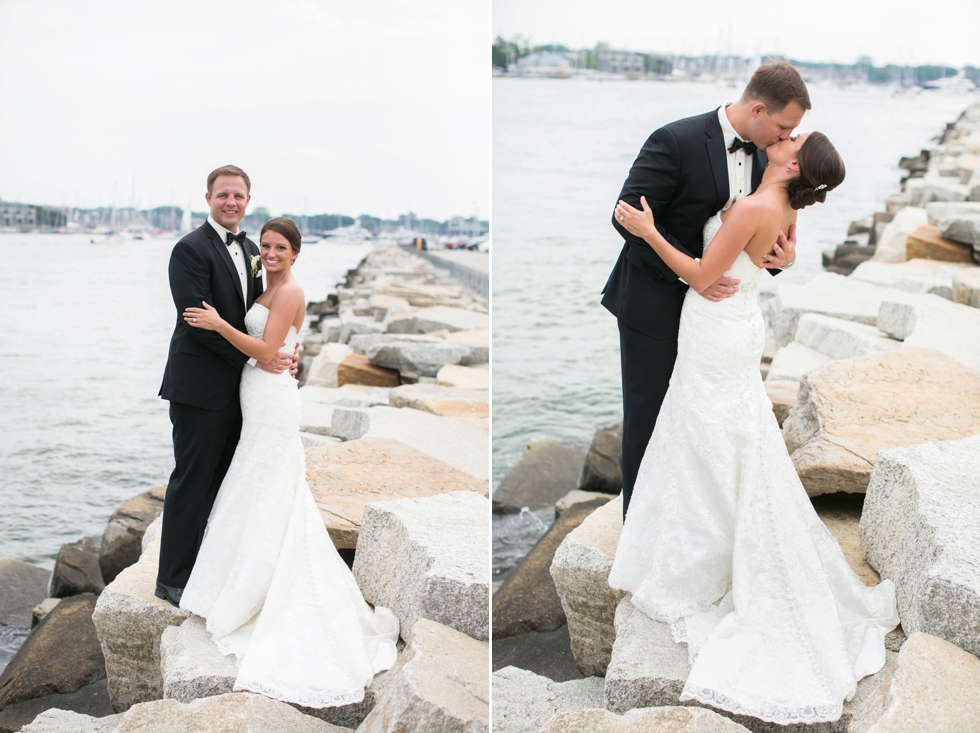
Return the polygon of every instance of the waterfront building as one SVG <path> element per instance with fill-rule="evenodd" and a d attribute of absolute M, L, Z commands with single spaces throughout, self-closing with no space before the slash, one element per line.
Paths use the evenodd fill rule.
<path fill-rule="evenodd" d="M 609 73 L 634 75 L 644 73 L 645 69 L 644 59 L 642 55 L 634 52 L 611 49 L 608 44 L 600 43 L 595 48 L 593 55 L 600 71 Z"/>
<path fill-rule="evenodd" d="M 462 217 L 454 217 L 446 223 L 446 236 L 453 237 L 465 236 L 470 237 L 476 237 L 487 233 L 487 228 L 476 217 L 472 217 L 465 219 Z"/>
<path fill-rule="evenodd" d="M 34 207 L 26 204 L 0 201 L 0 226 L 6 227 L 33 228 L 36 226 L 36 213 Z"/>
<path fill-rule="evenodd" d="M 563 78 L 569 76 L 569 58 L 556 53 L 534 52 L 520 59 L 516 64 L 519 75 L 526 76 L 558 77 Z"/>

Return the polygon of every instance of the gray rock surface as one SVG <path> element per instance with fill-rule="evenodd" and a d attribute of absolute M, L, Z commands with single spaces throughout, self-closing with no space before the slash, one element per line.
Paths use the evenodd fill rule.
<path fill-rule="evenodd" d="M 122 570 L 136 563 L 140 557 L 142 539 L 147 527 L 162 513 L 167 486 L 161 486 L 132 497 L 113 512 L 103 533 L 99 561 L 103 579 L 106 584 L 111 583 Z"/>
<path fill-rule="evenodd" d="M 390 403 L 392 407 L 406 407 L 450 418 L 479 427 L 489 428 L 489 390 L 461 389 L 441 386 L 436 384 L 406 384 L 391 390 Z"/>
<path fill-rule="evenodd" d="M 160 700 L 136 705 L 124 714 L 115 733 L 224 733 L 351 733 L 350 729 L 338 727 L 299 712 L 288 704 L 250 693 L 230 693 L 214 697 L 200 699 L 187 704 L 172 700 Z"/>
<path fill-rule="evenodd" d="M 307 481 L 334 545 L 342 550 L 356 548 L 365 508 L 369 503 L 467 490 L 482 495 L 486 490 L 486 482 L 440 461 L 397 440 L 367 438 L 335 445 L 308 450 L 306 454 Z"/>
<path fill-rule="evenodd" d="M 108 584 L 98 599 L 93 618 L 105 659 L 109 693 L 115 711 L 123 711 L 138 703 L 161 699 L 163 695 L 163 680 L 160 667 L 160 640 L 164 630 L 170 625 L 179 626 L 191 614 L 155 597 L 154 593 L 158 566 L 161 517 L 148 527 L 144 536 L 144 549 L 139 561 L 121 572 L 112 583 Z"/>
<path fill-rule="evenodd" d="M 556 552 L 550 571 L 567 618 L 571 647 L 577 665 L 583 676 L 603 676 L 606 672 L 616 634 L 614 621 L 617 604 L 625 593 L 609 587 L 608 580 L 622 528 L 622 501 L 620 495 L 596 510 L 564 539 Z"/>
<path fill-rule="evenodd" d="M 490 328 L 483 328 L 461 331 L 457 331 L 445 333 L 444 337 L 447 342 L 467 345 L 470 349 L 470 355 L 460 364 L 465 365 L 488 363 L 490 355 Z"/>
<path fill-rule="evenodd" d="M 107 680 L 103 679 L 69 693 L 55 693 L 9 705 L 0 710 L 0 732 L 7 733 L 20 730 L 26 725 L 37 718 L 40 714 L 53 709 L 65 710 L 95 718 L 100 718 L 113 715 L 107 688 Z"/>
<path fill-rule="evenodd" d="M 337 373 L 340 364 L 346 356 L 353 353 L 350 347 L 343 343 L 324 343 L 311 363 L 303 386 L 311 386 L 331 388 L 338 388 Z M 338 326 L 336 338 L 339 338 L 339 326 Z M 330 341 L 335 339 L 326 339 Z"/>
<path fill-rule="evenodd" d="M 898 300 L 909 294 L 899 290 L 884 288 L 837 274 L 825 272 L 803 285 L 789 284 L 776 286 L 776 295 L 769 300 L 770 321 L 777 346 L 784 346 L 794 340 L 800 317 L 806 313 L 815 313 L 874 326 L 877 320 L 878 310 L 883 298 Z"/>
<path fill-rule="evenodd" d="M 48 586 L 51 573 L 47 570 L 12 558 L 0 557 L 0 624 L 30 628 L 33 608 L 47 597 Z"/>
<path fill-rule="evenodd" d="M 366 438 L 394 439 L 483 480 L 489 479 L 490 472 L 487 431 L 452 419 L 417 410 L 378 406 L 365 409 L 336 408 L 332 416 L 331 433 L 346 440 L 354 440 Z"/>
<path fill-rule="evenodd" d="M 556 521 L 494 593 L 492 608 L 492 635 L 494 640 L 531 631 L 553 631 L 566 623 L 566 617 L 550 573 L 550 569 L 556 550 L 567 534 L 576 528 L 597 508 L 610 500 L 607 494 L 601 499 L 577 504 L 563 512 Z"/>
<path fill-rule="evenodd" d="M 793 341 L 779 348 L 773 358 L 766 376 L 765 381 L 800 381 L 806 373 L 813 371 L 833 361 L 831 357 L 797 341 Z"/>
<path fill-rule="evenodd" d="M 448 364 L 441 368 L 436 376 L 438 384 L 448 387 L 454 387 L 466 389 L 490 389 L 490 373 L 486 368 L 472 367 Z"/>
<path fill-rule="evenodd" d="M 835 362 L 808 374 L 801 383 L 798 406 L 783 423 L 783 436 L 801 480 L 811 496 L 827 493 L 865 491 L 877 453 L 883 448 L 911 445 L 928 441 L 955 439 L 980 432 L 980 374 L 936 351 L 923 349 L 903 348 L 881 353 Z"/>
<path fill-rule="evenodd" d="M 46 598 L 32 610 L 32 618 L 31 629 L 35 628 L 60 602 L 62 598 L 49 597 Z"/>
<path fill-rule="evenodd" d="M 441 367 L 447 364 L 459 364 L 470 359 L 471 348 L 464 344 L 450 343 L 442 339 L 418 335 L 409 335 L 378 334 L 353 336 L 348 344 L 357 352 L 365 354 L 373 365 L 405 371 L 413 372 L 421 376 L 435 377 Z"/>
<path fill-rule="evenodd" d="M 914 302 L 895 302 L 884 299 L 879 311 L 880 329 L 904 340 L 904 346 L 932 349 L 945 354 L 974 370 L 980 370 L 980 341 L 975 337 L 980 330 L 980 309 L 930 296 L 917 296 Z"/>
<path fill-rule="evenodd" d="M 192 615 L 179 626 L 168 626 L 163 632 L 160 643 L 161 672 L 163 680 L 163 695 L 165 699 L 173 699 L 187 704 L 194 700 L 233 692 L 233 686 L 238 673 L 238 668 L 234 657 L 223 655 L 211 639 L 206 629 L 204 619 Z"/>
<path fill-rule="evenodd" d="M 116 733 L 122 720 L 123 714 L 112 715 L 100 718 L 67 710 L 54 708 L 41 713 L 30 723 L 21 728 L 21 733 Z"/>
<path fill-rule="evenodd" d="M 669 625 L 651 619 L 634 607 L 628 595 L 620 603 L 616 613 L 616 643 L 606 676 L 604 695 L 607 709 L 613 712 L 622 713 L 635 708 L 668 706 L 673 705 L 698 706 L 691 701 L 682 703 L 678 700 L 690 670 L 686 645 L 675 643 Z M 778 733 L 782 731 L 797 731 L 801 733 L 846 733 L 851 720 L 890 669 L 897 656 L 894 652 L 886 652 L 885 667 L 875 675 L 865 678 L 858 683 L 854 698 L 845 702 L 841 718 L 831 723 L 778 725 L 747 716 L 730 714 L 726 711 L 715 711 L 740 724 L 754 733 Z"/>
<path fill-rule="evenodd" d="M 62 600 L 34 630 L 0 676 L 0 709 L 30 700 L 57 694 L 72 693 L 106 677 L 106 667 L 92 621 L 92 613 L 96 600 L 93 594 L 84 594 Z"/>
<path fill-rule="evenodd" d="M 375 707 L 358 728 L 358 733 L 399 733 L 413 731 L 442 731 L 458 733 L 488 733 L 490 713 L 489 644 L 471 638 L 453 629 L 422 618 L 413 630 L 412 637 L 396 665 L 390 670 L 388 680 L 378 699 Z"/>
<path fill-rule="evenodd" d="M 301 412 L 300 431 L 310 433 L 331 436 L 333 413 L 339 407 L 365 408 L 380 405 L 388 405 L 390 388 L 365 386 L 349 384 L 340 388 L 308 384 L 300 388 Z"/>
<path fill-rule="evenodd" d="M 582 710 L 558 714 L 542 729 L 540 733 L 745 733 L 746 728 L 710 710 L 705 709 L 671 706 L 673 707 L 644 708 L 632 710 L 622 715 L 600 709 Z"/>
<path fill-rule="evenodd" d="M 862 263 L 851 273 L 850 278 L 882 287 L 915 293 L 926 293 L 949 299 L 953 298 L 952 292 L 953 280 L 959 272 L 977 267 L 966 264 L 919 259 L 915 259 L 904 262 L 896 263 L 886 263 L 873 260 Z"/>
<path fill-rule="evenodd" d="M 903 343 L 888 336 L 873 326 L 808 312 L 799 319 L 795 341 L 836 360 L 845 359 L 886 351 L 900 347 Z"/>
<path fill-rule="evenodd" d="M 953 300 L 957 303 L 980 309 L 980 268 L 973 268 L 960 271 L 953 280 Z"/>
<path fill-rule="evenodd" d="M 49 596 L 60 598 L 86 593 L 100 594 L 105 585 L 101 574 L 100 562 L 101 538 L 93 536 L 87 536 L 75 542 L 62 545 L 57 556 L 49 587 Z"/>
<path fill-rule="evenodd" d="M 906 262 L 906 241 L 911 233 L 920 226 L 928 223 L 928 215 L 925 209 L 915 206 L 906 206 L 896 213 L 892 221 L 886 224 L 877 241 L 875 254 L 873 260 L 881 262 Z"/>
<path fill-rule="evenodd" d="M 510 666 L 497 671 L 492 675 L 493 691 L 493 733 L 523 733 L 540 730 L 555 714 L 577 710 L 603 707 L 603 678 L 593 677 L 559 683 L 525 670 Z"/>
<path fill-rule="evenodd" d="M 881 575 L 895 582 L 899 614 L 906 634 L 924 632 L 944 639 L 975 655 L 980 655 L 980 579 L 980 494 L 977 489 L 980 472 L 980 436 L 959 440 L 929 443 L 880 451 L 870 481 L 860 524 L 862 542 L 868 559 Z"/>
<path fill-rule="evenodd" d="M 980 659 L 930 634 L 916 633 L 911 636 L 888 673 L 882 676 L 873 692 L 862 701 L 849 728 L 849 733 L 919 733 L 925 731 L 975 731 L 980 720 Z"/>
<path fill-rule="evenodd" d="M 340 312 L 341 326 L 341 331 L 338 339 L 340 343 L 347 343 L 352 335 L 362 334 L 382 333 L 386 330 L 384 324 L 376 322 L 373 315 L 356 315 L 352 309 L 345 309 Z"/>
<path fill-rule="evenodd" d="M 441 306 L 428 308 L 422 308 L 412 312 L 406 312 L 397 314 L 387 322 L 387 332 L 405 334 L 424 334 L 436 331 L 445 330 L 452 332 L 457 331 L 466 331 L 489 328 L 489 314 L 466 309 Z"/>
<path fill-rule="evenodd" d="M 614 425 L 600 428 L 595 432 L 587 454 L 577 488 L 584 491 L 614 494 L 622 492 L 622 421 Z"/>
<path fill-rule="evenodd" d="M 411 641 L 419 619 L 429 619 L 451 627 L 480 640 L 489 639 L 489 502 L 478 494 L 462 491 L 426 497 L 371 503 L 366 506 L 356 549 L 353 571 L 366 601 L 389 608 L 399 620 L 401 638 Z"/>
<path fill-rule="evenodd" d="M 534 510 L 553 505 L 568 492 L 578 487 L 586 456 L 583 451 L 554 441 L 539 439 L 532 442 L 524 456 L 505 476 L 493 495 L 493 512 L 498 513 L 517 513 L 524 507 Z"/>

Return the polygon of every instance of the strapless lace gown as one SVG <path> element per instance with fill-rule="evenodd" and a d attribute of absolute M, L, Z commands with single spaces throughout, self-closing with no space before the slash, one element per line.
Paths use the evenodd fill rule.
<path fill-rule="evenodd" d="M 632 603 L 652 618 L 670 623 L 676 640 L 687 644 L 692 667 L 681 697 L 779 724 L 838 720 L 860 677 L 876 672 L 884 663 L 884 635 L 898 624 L 893 585 L 887 579 L 874 588 L 865 587 L 846 562 L 839 545 L 816 514 L 788 454 L 758 371 L 766 333 L 755 291 L 763 271 L 743 251 L 726 275 L 742 280 L 739 293 L 720 303 L 711 302 L 689 289 L 682 310 L 675 367 L 656 427 L 642 460 L 609 581 L 612 587 L 632 592 Z M 717 215 L 704 227 L 706 247 L 721 225 Z"/>
<path fill-rule="evenodd" d="M 213 506 L 201 548 L 182 598 L 181 607 L 205 618 L 208 632 L 224 654 L 234 656 L 240 668 L 234 689 L 256 692 L 280 700 L 319 708 L 360 702 L 374 674 L 391 666 L 396 658 L 398 621 L 388 609 L 368 607 L 351 573 L 330 540 L 305 478 L 305 454 L 299 434 L 300 403 L 296 382 L 286 373 L 274 375 L 247 365 L 243 369 L 240 392 L 243 421 L 240 442 Z M 245 317 L 246 326 L 251 336 L 262 337 L 269 310 L 255 303 Z M 292 352 L 299 337 L 291 327 L 283 351 Z"/>

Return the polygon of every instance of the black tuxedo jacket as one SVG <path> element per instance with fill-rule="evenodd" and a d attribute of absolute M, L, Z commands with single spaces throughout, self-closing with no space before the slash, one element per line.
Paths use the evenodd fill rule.
<path fill-rule="evenodd" d="M 242 332 L 246 331 L 244 320 L 247 309 L 263 291 L 261 274 L 254 278 L 246 275 L 247 292 L 243 296 L 240 277 L 226 245 L 212 226 L 207 222 L 187 235 L 174 246 L 169 265 L 169 280 L 177 316 L 160 393 L 164 399 L 206 409 L 215 410 L 222 408 L 233 398 L 237 400 L 241 371 L 248 358 L 216 332 L 191 327 L 182 320 L 185 307 L 200 307 L 203 300 L 217 309 L 222 318 Z M 246 267 L 250 267 L 249 258 L 259 253 L 255 243 L 246 238 L 242 248 L 246 256 Z"/>
<path fill-rule="evenodd" d="M 655 131 L 644 144 L 629 173 L 619 197 L 639 210 L 639 196 L 644 195 L 653 212 L 658 231 L 677 249 L 693 257 L 701 257 L 703 249 L 703 228 L 707 220 L 722 208 L 730 196 L 727 154 L 722 130 L 716 109 L 707 113 L 673 122 Z M 626 325 L 655 338 L 676 338 L 684 295 L 688 288 L 645 241 L 627 232 L 613 215 L 611 222 L 626 242 L 603 290 L 602 304 Z M 754 152 L 751 188 L 753 192 L 758 185 L 768 161 L 764 151 Z"/>

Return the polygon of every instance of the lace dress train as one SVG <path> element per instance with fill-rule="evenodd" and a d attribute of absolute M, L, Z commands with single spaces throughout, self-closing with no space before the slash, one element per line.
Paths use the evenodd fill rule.
<path fill-rule="evenodd" d="M 351 573 L 329 538 L 305 478 L 305 457 L 299 433 L 300 405 L 295 381 L 287 374 L 274 375 L 245 365 L 240 388 L 243 424 L 239 445 L 215 501 L 200 551 L 181 601 L 181 607 L 206 619 L 206 628 L 222 653 L 235 656 L 239 670 L 234 689 L 256 692 L 280 700 L 320 708 L 360 702 L 375 673 L 391 667 L 396 658 L 398 621 L 385 607 L 369 608 Z M 268 315 L 268 309 L 255 303 L 245 318 L 249 334 L 261 338 Z M 298 336 L 290 329 L 285 350 L 291 353 Z"/>
<path fill-rule="evenodd" d="M 682 310 L 675 367 L 655 429 L 642 460 L 609 581 L 612 587 L 632 592 L 632 603 L 647 615 L 670 624 L 676 640 L 687 644 L 692 667 L 681 698 L 782 724 L 839 720 L 844 700 L 853 696 L 858 679 L 879 670 L 884 662 L 884 635 L 898 624 L 893 585 L 887 579 L 874 588 L 865 587 L 846 562 L 839 545 L 816 514 L 788 454 L 758 370 L 766 333 L 755 292 L 763 271 L 743 251 L 727 274 L 742 281 L 738 295 L 716 304 L 689 290 Z M 709 244 L 721 221 L 715 216 L 705 227 L 705 242 Z"/>

